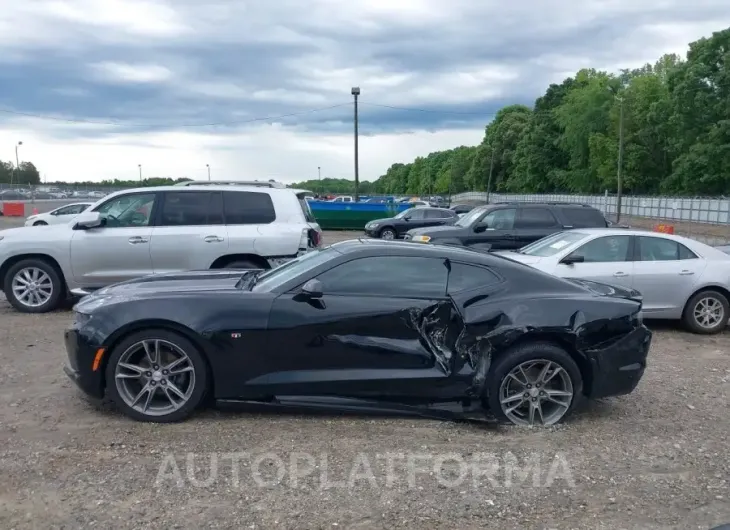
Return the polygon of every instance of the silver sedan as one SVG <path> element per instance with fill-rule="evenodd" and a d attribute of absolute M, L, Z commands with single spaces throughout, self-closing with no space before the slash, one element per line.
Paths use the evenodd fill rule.
<path fill-rule="evenodd" d="M 504 251 L 496 253 L 560 277 L 587 279 L 636 289 L 643 295 L 643 317 L 649 319 L 681 319 L 691 331 L 704 334 L 719 333 L 726 328 L 730 314 L 730 255 L 697 241 L 674 235 L 638 230 L 608 228 L 571 230 L 557 233 L 542 239 L 517 251 Z"/>

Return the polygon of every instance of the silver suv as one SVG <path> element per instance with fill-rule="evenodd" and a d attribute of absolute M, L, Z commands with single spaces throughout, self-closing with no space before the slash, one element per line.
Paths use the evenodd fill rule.
<path fill-rule="evenodd" d="M 114 193 L 100 200 L 67 224 L 43 227 L 23 227 L 0 231 L 0 287 L 9 302 L 20 311 L 30 313 L 48 312 L 59 306 L 69 295 L 81 296 L 108 285 L 150 274 L 192 270 L 229 268 L 244 269 L 272 268 L 321 245 L 321 232 L 304 197 L 309 192 L 275 187 L 220 185 L 188 185 L 141 188 Z"/>

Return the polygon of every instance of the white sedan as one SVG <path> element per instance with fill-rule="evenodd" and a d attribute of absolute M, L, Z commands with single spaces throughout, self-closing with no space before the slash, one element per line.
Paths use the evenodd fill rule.
<path fill-rule="evenodd" d="M 49 212 L 32 215 L 26 218 L 25 226 L 41 226 L 67 223 L 94 203 L 74 203 L 60 207 Z"/>
<path fill-rule="evenodd" d="M 502 251 L 494 253 L 561 277 L 585 279 L 635 289 L 643 295 L 643 317 L 649 319 L 680 319 L 693 332 L 705 334 L 720 333 L 726 328 L 730 314 L 730 255 L 703 243 L 679 236 L 639 230 L 606 228 L 608 229 L 577 229 L 557 233 L 535 242 L 517 251 Z"/>

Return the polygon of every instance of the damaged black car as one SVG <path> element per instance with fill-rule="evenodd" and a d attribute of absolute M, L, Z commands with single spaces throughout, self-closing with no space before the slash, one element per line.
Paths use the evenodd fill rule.
<path fill-rule="evenodd" d="M 269 271 L 198 271 L 148 276 L 102 289 L 76 304 L 73 326 L 64 335 L 69 360 L 64 371 L 90 397 L 111 399 L 127 415 L 140 421 L 169 422 L 182 420 L 211 399 L 220 403 L 251 403 L 277 408 L 307 408 L 385 413 L 390 412 L 438 418 L 488 419 L 487 411 L 499 421 L 522 425 L 552 425 L 566 418 L 582 399 L 628 394 L 634 390 L 643 375 L 652 335 L 642 322 L 640 296 L 635 291 L 584 281 L 560 279 L 502 257 L 461 248 L 381 240 L 351 240 L 314 251 Z"/>

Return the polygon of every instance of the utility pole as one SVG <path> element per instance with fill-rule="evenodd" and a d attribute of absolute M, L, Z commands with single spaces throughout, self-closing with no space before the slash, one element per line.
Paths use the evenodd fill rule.
<path fill-rule="evenodd" d="M 16 178 L 16 184 L 20 184 L 20 174 L 18 148 L 19 146 L 23 145 L 23 141 L 19 141 L 15 146 L 16 164 L 15 169 L 11 175 L 11 180 L 10 184 L 12 189 L 13 179 L 13 174 L 17 173 Z"/>
<path fill-rule="evenodd" d="M 620 222 L 622 195 L 622 168 L 624 144 L 624 100 L 623 96 L 616 96 L 620 104 L 619 140 L 619 147 L 617 169 L 617 207 L 616 222 Z"/>
<path fill-rule="evenodd" d="M 142 168 L 141 164 L 138 164 L 139 174 L 139 178 L 141 184 L 142 181 Z"/>
<path fill-rule="evenodd" d="M 491 190 L 492 176 L 493 175 L 494 159 L 495 149 L 494 146 L 492 148 L 490 164 L 487 187 L 487 195 L 486 200 L 489 204 Z"/>
<path fill-rule="evenodd" d="M 209 164 L 206 164 L 207 171 L 208 175 L 208 181 L 211 181 L 211 177 L 210 168 Z"/>
<path fill-rule="evenodd" d="M 354 201 L 359 203 L 359 163 L 358 140 L 358 97 L 361 91 L 359 87 L 352 87 L 351 92 L 354 98 L 354 166 L 355 172 L 354 176 L 355 180 L 355 192 Z"/>

